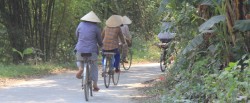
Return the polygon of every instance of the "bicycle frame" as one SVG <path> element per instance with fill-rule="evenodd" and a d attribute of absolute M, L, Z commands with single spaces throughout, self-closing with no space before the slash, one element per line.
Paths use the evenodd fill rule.
<path fill-rule="evenodd" d="M 87 102 L 89 99 L 89 95 L 92 96 L 93 96 L 92 91 L 92 82 L 90 72 L 91 72 L 90 65 L 92 62 L 90 58 L 92 56 L 91 53 L 82 53 L 81 56 L 83 57 L 83 61 L 81 61 L 81 62 L 83 66 L 83 71 L 82 76 L 83 74 L 82 79 L 82 89 L 84 89 L 85 99 Z"/>
<path fill-rule="evenodd" d="M 107 60 L 110 59 L 112 60 L 112 64 L 114 64 L 115 60 L 115 56 L 114 58 L 115 54 L 116 53 L 109 52 L 111 53 L 107 52 L 104 52 L 104 58 L 103 65 L 104 63 L 103 67 L 104 65 L 103 69 L 106 68 L 107 64 L 106 66 L 107 62 Z"/>
<path fill-rule="evenodd" d="M 85 82 L 86 78 L 86 74 L 87 68 L 87 63 L 83 62 L 84 67 L 83 70 L 83 79 Z"/>
<path fill-rule="evenodd" d="M 104 61 L 103 65 L 103 69 L 104 75 L 103 74 L 104 80 L 104 84 L 106 88 L 108 88 L 110 84 L 111 74 L 110 74 L 113 69 L 114 60 L 114 56 L 116 54 L 113 52 L 103 52 L 104 58 L 103 63 Z M 108 65 L 108 60 L 109 62 L 111 58 L 111 63 L 110 61 Z"/>
<path fill-rule="evenodd" d="M 107 89 L 109 87 L 111 78 L 112 78 L 114 85 L 117 85 L 119 80 L 120 72 L 119 73 L 115 73 L 114 70 L 115 55 L 116 53 L 112 51 L 108 51 L 110 52 L 103 52 L 104 58 L 103 63 L 104 61 L 103 66 L 103 71 L 104 75 L 103 73 L 104 80 L 104 84 Z"/>

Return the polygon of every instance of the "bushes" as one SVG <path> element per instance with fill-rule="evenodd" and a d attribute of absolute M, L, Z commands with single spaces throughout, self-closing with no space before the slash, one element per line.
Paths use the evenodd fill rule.
<path fill-rule="evenodd" d="M 165 92 L 162 95 L 162 101 L 167 102 L 181 102 L 185 101 L 194 102 L 210 103 L 219 102 L 221 103 L 226 102 L 226 103 L 233 102 L 246 102 L 249 97 L 250 93 L 249 86 L 250 88 L 250 67 L 244 67 L 239 63 L 242 59 L 236 62 L 230 62 L 229 66 L 222 70 L 217 70 L 206 67 L 210 60 L 210 58 L 206 57 L 200 57 L 197 62 L 193 64 L 192 68 L 188 69 L 180 68 L 181 69 L 174 68 L 176 69 L 172 69 L 168 72 L 167 81 L 161 86 L 166 88 Z M 245 65 L 249 65 L 249 58 L 244 60 Z"/>

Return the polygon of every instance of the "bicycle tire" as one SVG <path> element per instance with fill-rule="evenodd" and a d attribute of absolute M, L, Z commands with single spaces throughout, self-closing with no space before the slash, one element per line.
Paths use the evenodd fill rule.
<path fill-rule="evenodd" d="M 93 96 L 93 92 L 92 89 L 93 91 L 92 84 L 92 79 L 90 73 L 91 75 L 91 69 L 88 69 L 88 73 L 89 75 L 87 76 L 91 78 L 87 79 L 89 80 L 89 83 L 87 84 L 89 84 L 90 96 Z M 88 68 L 90 67 L 88 63 Z"/>
<path fill-rule="evenodd" d="M 132 50 L 130 48 L 127 56 L 128 63 L 122 62 L 122 63 L 124 70 L 129 70 L 131 66 L 132 62 Z"/>
<path fill-rule="evenodd" d="M 163 58 L 163 54 L 162 52 L 160 59 L 160 68 L 162 72 L 165 72 L 166 67 L 165 69 L 166 65 L 165 67 L 164 62 L 165 62 Z M 164 52 L 164 51 L 163 50 L 163 52 Z"/>
<path fill-rule="evenodd" d="M 120 73 L 121 72 L 114 72 L 112 75 L 112 80 L 114 85 L 117 85 L 119 81 Z M 119 68 L 120 70 L 120 67 Z"/>
<path fill-rule="evenodd" d="M 88 101 L 89 99 L 89 89 L 90 91 L 89 82 L 89 78 L 90 80 L 89 75 L 89 71 L 87 63 L 85 67 L 84 65 L 84 69 L 86 67 L 85 71 L 86 70 L 85 74 L 86 72 L 86 78 L 84 79 L 83 77 L 84 81 L 84 88 L 85 100 Z"/>
<path fill-rule="evenodd" d="M 110 77 L 109 73 L 110 73 L 110 69 L 109 70 L 110 66 L 112 63 L 111 63 L 111 59 L 110 59 L 106 57 L 104 58 L 105 60 L 104 61 L 106 62 L 104 63 L 104 70 L 103 73 L 105 74 L 103 76 L 104 77 L 104 83 L 106 88 L 108 88 L 110 84 L 110 79 L 112 78 Z M 111 64 L 110 64 L 111 63 Z"/>
<path fill-rule="evenodd" d="M 93 92 L 92 89 L 93 91 L 92 85 L 92 81 L 91 79 L 89 86 L 90 94 L 91 98 L 93 96 Z"/>

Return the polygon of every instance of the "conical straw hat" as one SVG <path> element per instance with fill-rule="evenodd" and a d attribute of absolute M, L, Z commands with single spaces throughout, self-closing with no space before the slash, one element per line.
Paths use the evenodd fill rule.
<path fill-rule="evenodd" d="M 127 16 L 123 16 L 122 18 L 123 22 L 123 24 L 131 24 L 132 22 Z"/>
<path fill-rule="evenodd" d="M 97 16 L 93 11 L 90 11 L 89 13 L 83 16 L 80 20 L 88 21 L 93 22 L 101 22 L 99 18 Z"/>
<path fill-rule="evenodd" d="M 123 24 L 122 19 L 123 18 L 119 15 L 112 15 L 112 17 L 111 15 L 107 21 L 106 20 L 106 25 L 109 27 L 117 27 Z"/>

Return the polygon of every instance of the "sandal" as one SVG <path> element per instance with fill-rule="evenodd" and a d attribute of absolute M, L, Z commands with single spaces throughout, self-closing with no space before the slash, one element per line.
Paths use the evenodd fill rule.
<path fill-rule="evenodd" d="M 101 90 L 97 87 L 94 87 L 93 91 L 99 92 L 97 91 Z"/>
<path fill-rule="evenodd" d="M 76 78 L 81 79 L 82 78 L 82 74 L 83 70 L 81 70 L 77 72 L 76 77 Z"/>
<path fill-rule="evenodd" d="M 120 72 L 120 69 L 115 69 L 115 72 L 118 73 Z"/>

